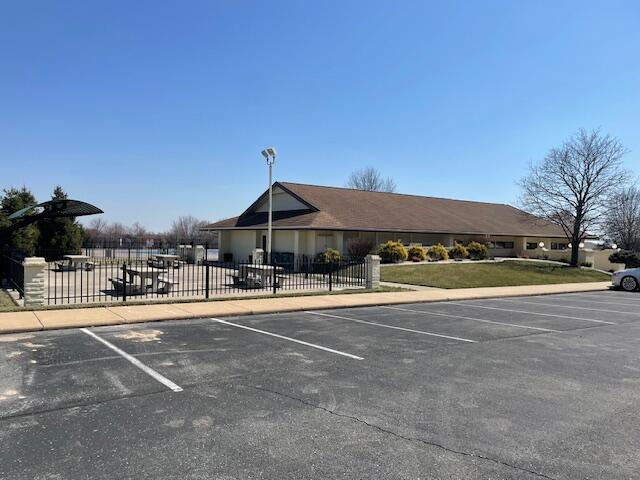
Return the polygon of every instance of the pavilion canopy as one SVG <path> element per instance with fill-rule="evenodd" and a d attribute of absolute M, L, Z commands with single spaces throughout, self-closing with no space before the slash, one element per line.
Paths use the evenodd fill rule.
<path fill-rule="evenodd" d="M 67 199 L 57 199 L 41 203 L 37 205 L 29 206 L 15 212 L 8 217 L 9 220 L 20 220 L 28 218 L 33 221 L 44 218 L 74 217 L 91 215 L 104 213 L 102 210 L 88 203 L 82 201 Z"/>

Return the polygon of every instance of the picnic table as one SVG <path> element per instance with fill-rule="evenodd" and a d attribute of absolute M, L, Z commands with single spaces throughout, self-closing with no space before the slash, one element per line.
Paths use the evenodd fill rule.
<path fill-rule="evenodd" d="M 272 283 L 275 267 L 275 274 L 277 275 L 284 272 L 284 267 L 262 264 L 246 264 L 239 266 L 238 276 L 240 281 L 249 286 L 265 286 L 272 285 Z"/>
<path fill-rule="evenodd" d="M 156 254 L 152 256 L 155 258 L 155 263 L 162 266 L 166 268 L 173 267 L 178 259 L 178 255 L 168 254 Z"/>
<path fill-rule="evenodd" d="M 59 270 L 68 271 L 74 271 L 78 269 L 82 269 L 85 265 L 89 269 L 94 265 L 88 261 L 90 257 L 86 255 L 70 255 L 64 255 L 63 258 L 66 262 L 61 262 L 57 265 Z"/>
<path fill-rule="evenodd" d="M 147 280 L 151 279 L 151 289 L 154 293 L 158 291 L 159 277 L 161 273 L 165 273 L 164 270 L 154 267 L 144 266 L 138 267 L 131 266 L 126 268 L 131 283 L 138 285 L 142 291 L 146 290 L 148 284 Z"/>
<path fill-rule="evenodd" d="M 63 258 L 69 261 L 69 264 L 74 266 L 76 268 L 81 268 L 84 262 L 88 261 L 89 257 L 90 256 L 84 255 L 65 255 Z"/>
<path fill-rule="evenodd" d="M 147 294 L 149 287 L 151 292 L 161 294 L 169 294 L 178 282 L 167 276 L 162 277 L 161 274 L 167 274 L 166 269 L 149 266 L 130 266 L 126 268 L 126 273 L 129 277 L 129 280 L 117 277 L 113 277 L 109 278 L 114 290 L 119 296 L 125 289 L 127 294 L 134 295 Z M 152 280 L 149 286 L 148 279 Z"/>

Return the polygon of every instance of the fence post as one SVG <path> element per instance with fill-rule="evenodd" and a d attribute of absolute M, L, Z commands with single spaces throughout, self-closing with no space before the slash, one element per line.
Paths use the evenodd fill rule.
<path fill-rule="evenodd" d="M 276 262 L 272 262 L 273 271 L 272 274 L 272 278 L 273 294 L 276 295 L 277 293 L 277 280 L 276 271 L 277 265 L 276 267 Z"/>
<path fill-rule="evenodd" d="M 332 263 L 329 263 L 325 265 L 327 265 L 329 269 L 329 292 L 333 291 L 332 290 Z"/>
<path fill-rule="evenodd" d="M 23 274 L 24 306 L 28 307 L 45 305 L 47 289 L 47 283 L 46 272 L 48 265 L 43 257 L 26 257 L 23 262 Z"/>
<path fill-rule="evenodd" d="M 205 264 L 205 298 L 209 300 L 209 294 L 210 294 L 209 290 L 210 276 L 210 265 L 207 260 Z"/>
<path fill-rule="evenodd" d="M 365 259 L 365 287 L 368 289 L 375 289 L 379 288 L 380 284 L 380 257 L 377 255 L 368 255 Z"/>
<path fill-rule="evenodd" d="M 126 302 L 127 298 L 127 275 L 126 262 L 123 262 L 122 269 L 123 278 L 122 276 L 123 283 L 123 302 Z"/>

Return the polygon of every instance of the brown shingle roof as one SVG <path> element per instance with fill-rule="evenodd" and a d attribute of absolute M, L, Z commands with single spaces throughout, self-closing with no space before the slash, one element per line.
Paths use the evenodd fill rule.
<path fill-rule="evenodd" d="M 274 212 L 273 228 L 280 229 L 292 228 L 317 229 L 356 230 L 441 233 L 565 237 L 562 229 L 509 205 L 380 192 L 376 192 L 284 182 L 276 182 L 279 186 L 313 206 L 317 211 L 311 209 L 297 212 Z M 266 228 L 266 213 L 254 213 L 249 210 L 240 216 L 228 219 L 209 225 L 209 229 Z"/>

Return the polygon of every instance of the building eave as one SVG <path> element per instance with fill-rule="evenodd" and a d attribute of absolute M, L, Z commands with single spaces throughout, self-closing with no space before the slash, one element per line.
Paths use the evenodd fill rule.
<path fill-rule="evenodd" d="M 489 233 L 476 231 L 440 231 L 426 230 L 404 229 L 354 228 L 336 227 L 292 226 L 277 226 L 273 225 L 273 230 L 284 230 L 327 231 L 342 231 L 390 233 L 410 233 L 440 235 L 466 235 L 489 236 L 523 237 L 540 238 L 566 238 L 565 234 L 557 235 L 542 233 L 523 233 L 493 232 Z M 200 229 L 204 231 L 234 231 L 267 230 L 266 224 L 257 226 L 235 227 L 237 226 L 211 228 L 207 227 Z M 589 236 L 588 238 L 598 238 L 595 236 Z"/>

